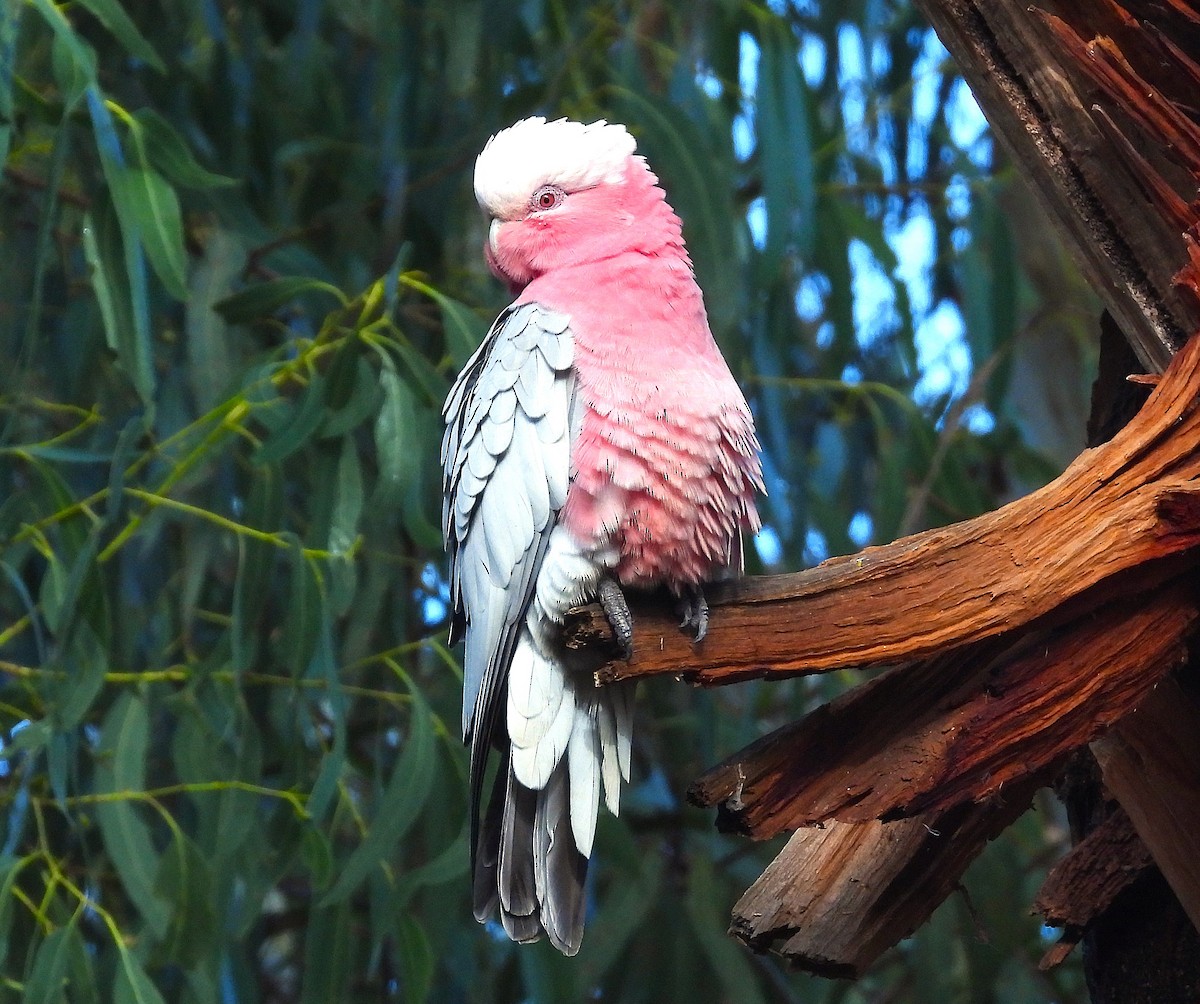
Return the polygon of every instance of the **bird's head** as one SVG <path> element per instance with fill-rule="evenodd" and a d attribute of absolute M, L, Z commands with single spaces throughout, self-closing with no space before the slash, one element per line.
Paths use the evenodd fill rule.
<path fill-rule="evenodd" d="M 663 193 L 642 157 L 635 156 L 636 142 L 624 126 L 598 121 L 587 125 L 564 119 L 553 121 L 533 116 L 493 135 L 477 159 L 474 180 L 475 197 L 491 221 L 485 253 L 490 267 L 516 291 L 551 269 L 607 258 L 626 250 L 639 249 L 649 252 L 668 242 L 681 244 L 678 220 L 665 203 Z"/>

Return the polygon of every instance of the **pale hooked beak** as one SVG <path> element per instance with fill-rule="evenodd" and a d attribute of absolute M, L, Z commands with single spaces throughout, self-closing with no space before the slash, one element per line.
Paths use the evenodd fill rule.
<path fill-rule="evenodd" d="M 491 252 L 495 255 L 498 254 L 498 238 L 501 222 L 499 219 L 492 219 L 490 224 L 488 241 Z"/>

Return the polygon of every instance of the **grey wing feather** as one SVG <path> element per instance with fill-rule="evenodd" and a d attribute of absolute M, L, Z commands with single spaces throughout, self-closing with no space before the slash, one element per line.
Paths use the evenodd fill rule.
<path fill-rule="evenodd" d="M 464 674 L 463 734 L 471 742 L 472 824 L 476 828 L 486 757 L 504 700 L 504 685 L 511 658 L 558 512 L 564 502 L 569 473 L 571 427 L 575 393 L 574 346 L 567 316 L 533 304 L 523 304 L 502 313 L 451 389 L 443 412 L 447 425 L 441 452 L 444 474 L 443 531 L 450 559 L 451 643 L 467 634 Z"/>

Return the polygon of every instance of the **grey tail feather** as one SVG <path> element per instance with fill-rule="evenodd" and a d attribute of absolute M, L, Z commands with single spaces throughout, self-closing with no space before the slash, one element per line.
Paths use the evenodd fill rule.
<path fill-rule="evenodd" d="M 472 852 L 472 881 L 473 911 L 477 921 L 484 922 L 495 912 L 498 900 L 498 884 L 497 877 L 501 827 L 504 807 L 507 772 L 502 766 L 496 773 L 492 793 L 489 799 L 485 818 L 477 823 L 478 809 L 476 804 L 473 814 L 473 827 L 479 830 Z"/>
<path fill-rule="evenodd" d="M 476 919 L 485 921 L 498 905 L 501 923 L 511 940 L 525 942 L 537 940 L 545 932 L 556 949 L 571 957 L 579 951 L 583 935 L 585 904 L 585 882 L 588 861 L 576 848 L 569 815 L 569 779 L 565 760 L 557 766 L 543 791 L 528 789 L 516 779 L 508 762 L 500 765 L 480 832 L 473 873 L 473 903 Z"/>
<path fill-rule="evenodd" d="M 582 941 L 585 912 L 585 884 L 588 861 L 577 849 L 570 819 L 569 776 L 567 764 L 564 757 L 553 772 L 544 789 L 539 793 L 534 824 L 533 849 L 542 908 L 541 921 L 552 943 L 560 951 L 569 956 L 577 955 Z"/>

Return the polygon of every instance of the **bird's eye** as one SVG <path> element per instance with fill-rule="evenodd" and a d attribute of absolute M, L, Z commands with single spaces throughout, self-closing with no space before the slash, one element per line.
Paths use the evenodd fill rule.
<path fill-rule="evenodd" d="M 536 191 L 531 199 L 533 209 L 537 211 L 544 211 L 553 209 L 560 205 L 565 197 L 563 191 L 555 186 L 543 186 Z"/>

